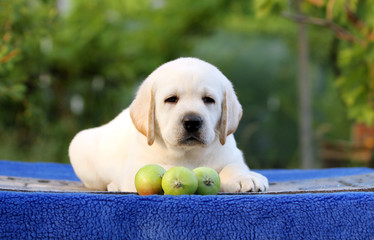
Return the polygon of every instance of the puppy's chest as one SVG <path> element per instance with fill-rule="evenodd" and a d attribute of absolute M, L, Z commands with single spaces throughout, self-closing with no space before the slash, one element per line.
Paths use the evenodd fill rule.
<path fill-rule="evenodd" d="M 204 166 L 211 167 L 215 167 L 215 162 L 212 156 L 201 155 L 191 154 L 186 154 L 182 155 L 176 155 L 165 157 L 159 160 L 162 165 L 173 167 L 174 166 L 183 166 L 188 168 L 193 169 L 197 167 Z"/>

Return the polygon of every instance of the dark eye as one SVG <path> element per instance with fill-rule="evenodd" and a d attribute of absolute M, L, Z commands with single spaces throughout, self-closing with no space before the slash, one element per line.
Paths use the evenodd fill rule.
<path fill-rule="evenodd" d="M 177 103 L 179 99 L 177 98 L 179 97 L 173 96 L 171 97 L 170 97 L 164 100 L 166 101 L 163 102 L 168 103 Z"/>
<path fill-rule="evenodd" d="M 209 104 L 214 104 L 215 102 L 215 100 L 213 98 L 209 97 L 203 97 L 202 99 L 204 103 Z"/>

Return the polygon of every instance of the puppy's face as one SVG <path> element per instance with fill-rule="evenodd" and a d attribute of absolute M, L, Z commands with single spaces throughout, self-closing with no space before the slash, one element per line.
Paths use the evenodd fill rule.
<path fill-rule="evenodd" d="M 136 128 L 147 137 L 149 145 L 153 144 L 155 138 L 159 138 L 169 146 L 185 148 L 190 147 L 199 147 L 209 145 L 218 138 L 222 145 L 225 143 L 226 136 L 234 132 L 238 124 L 242 114 L 242 108 L 238 101 L 231 84 L 223 74 L 216 68 L 210 64 L 195 58 L 181 58 L 176 60 L 166 63 L 154 71 L 143 83 L 139 89 L 136 97 L 130 107 L 130 114 Z"/>
<path fill-rule="evenodd" d="M 222 113 L 222 100 L 224 89 L 211 72 L 202 71 L 194 66 L 185 66 L 180 69 L 158 81 L 155 84 L 155 115 L 156 123 L 158 127 L 159 133 L 166 144 L 179 147 L 187 147 L 202 146 L 211 144 L 217 136 L 217 131 Z"/>

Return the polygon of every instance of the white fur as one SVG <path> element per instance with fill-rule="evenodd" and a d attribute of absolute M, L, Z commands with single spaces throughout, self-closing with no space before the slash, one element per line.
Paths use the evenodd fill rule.
<path fill-rule="evenodd" d="M 228 192 L 266 191 L 268 187 L 268 180 L 263 176 L 249 170 L 244 161 L 242 152 L 237 148 L 233 133 L 236 129 L 242 114 L 242 109 L 229 80 L 216 68 L 212 65 L 196 58 L 180 58 L 160 66 L 141 84 L 136 97 L 130 107 L 124 110 L 112 121 L 100 127 L 81 131 L 73 139 L 69 148 L 69 156 L 75 172 L 85 185 L 89 189 L 116 191 L 136 191 L 134 182 L 136 171 L 146 164 L 158 164 L 168 169 L 174 166 L 185 166 L 191 169 L 201 166 L 213 167 L 219 173 L 221 180 L 221 191 Z M 202 126 L 198 133 L 197 141 L 187 143 L 186 138 L 187 134 L 183 127 L 182 118 L 190 113 L 200 116 L 203 121 Z M 175 104 L 164 101 L 171 96 L 175 96 L 179 99 Z M 214 99 L 214 103 L 207 103 L 203 101 L 204 96 Z"/>

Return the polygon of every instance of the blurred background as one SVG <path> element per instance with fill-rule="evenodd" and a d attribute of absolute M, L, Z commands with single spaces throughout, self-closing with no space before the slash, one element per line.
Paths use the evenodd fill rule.
<path fill-rule="evenodd" d="M 373 159 L 374 131 L 374 60 L 374 2 L 355 0 L 201 0 L 197 1 L 175 0 L 113 0 L 109 1 L 89 0 L 0 0 L 0 159 L 39 162 L 69 162 L 67 151 L 69 143 L 78 131 L 103 124 L 111 120 L 132 101 L 137 86 L 156 68 L 164 62 L 183 56 L 197 57 L 216 65 L 233 83 L 244 110 L 244 115 L 235 136 L 251 168 L 311 168 L 341 166 L 368 166 Z"/>

